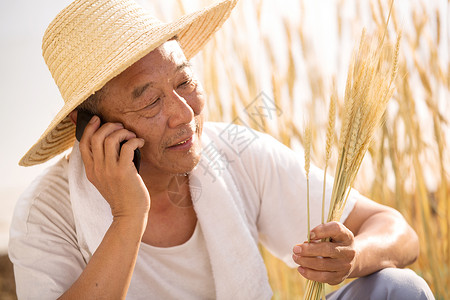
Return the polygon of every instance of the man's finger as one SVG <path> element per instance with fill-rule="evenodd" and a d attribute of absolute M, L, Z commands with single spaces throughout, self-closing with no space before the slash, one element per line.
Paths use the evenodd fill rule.
<path fill-rule="evenodd" d="M 94 159 L 94 162 L 101 163 L 105 161 L 105 139 L 114 132 L 123 128 L 123 125 L 119 123 L 107 123 L 100 127 L 91 138 L 91 146 Z"/>
<path fill-rule="evenodd" d="M 353 233 L 341 223 L 337 222 L 328 222 L 330 223 L 321 224 L 311 230 L 312 238 L 316 240 L 319 239 L 331 238 L 334 242 L 345 243 L 345 244 L 353 242 L 354 237 Z"/>
<path fill-rule="evenodd" d="M 340 280 L 340 277 L 337 272 L 328 272 L 318 271 L 307 268 L 301 266 L 297 268 L 298 272 L 304 277 L 311 280 L 319 282 L 327 283 L 333 285 L 339 284 L 343 280 Z"/>
<path fill-rule="evenodd" d="M 295 254 L 305 257 L 317 257 L 317 256 L 334 258 L 337 257 L 337 252 L 340 252 L 335 248 L 339 247 L 337 245 L 331 242 L 322 242 L 318 243 L 305 243 L 301 245 L 300 246 Z"/>
<path fill-rule="evenodd" d="M 339 271 L 343 268 L 341 263 L 335 259 L 328 258 L 324 257 L 308 257 L 298 256 L 294 254 L 293 256 L 293 260 L 302 267 L 318 271 L 326 271 L 328 272 Z"/>
<path fill-rule="evenodd" d="M 105 157 L 106 161 L 115 162 L 113 163 L 118 162 L 119 158 L 119 151 L 120 143 L 123 141 L 131 139 L 136 137 L 136 135 L 132 132 L 122 128 L 113 132 L 105 138 L 104 144 L 105 150 Z"/>
<path fill-rule="evenodd" d="M 92 164 L 93 156 L 91 145 L 91 140 L 92 136 L 97 129 L 99 128 L 100 124 L 99 119 L 97 116 L 93 116 L 86 127 L 85 128 L 79 144 L 79 146 L 82 158 L 85 165 L 90 165 Z"/>
<path fill-rule="evenodd" d="M 133 161 L 134 155 L 134 150 L 138 148 L 142 148 L 145 143 L 144 139 L 140 138 L 134 138 L 129 140 L 124 144 L 123 144 L 119 160 L 119 164 L 124 166 L 124 167 L 128 165 L 133 165 L 134 167 L 134 164 L 130 163 Z"/>

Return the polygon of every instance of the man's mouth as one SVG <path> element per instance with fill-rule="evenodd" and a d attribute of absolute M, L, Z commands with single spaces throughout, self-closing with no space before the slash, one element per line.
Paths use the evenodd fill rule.
<path fill-rule="evenodd" d="M 194 143 L 198 142 L 197 139 L 199 139 L 199 123 L 197 119 L 193 119 L 195 120 L 195 124 L 191 124 L 190 128 L 187 128 L 183 133 L 184 136 L 182 137 L 171 145 L 166 147 L 168 148 L 166 149 L 174 150 L 178 150 L 182 151 L 189 150 L 194 144 Z"/>
<path fill-rule="evenodd" d="M 192 137 L 192 136 L 188 138 L 172 146 L 172 147 L 175 146 L 182 145 L 188 142 L 188 139 L 189 141 Z"/>
<path fill-rule="evenodd" d="M 178 142 L 168 147 L 169 149 L 174 150 L 183 150 L 188 149 L 192 146 L 194 137 L 194 134 L 193 134 L 188 137 L 184 138 Z"/>

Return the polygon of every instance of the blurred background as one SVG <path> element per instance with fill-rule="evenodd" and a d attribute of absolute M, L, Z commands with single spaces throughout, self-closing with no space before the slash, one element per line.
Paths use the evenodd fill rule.
<path fill-rule="evenodd" d="M 268 132 L 296 151 L 301 151 L 303 127 L 307 119 L 313 123 L 313 163 L 323 168 L 327 118 L 326 114 L 333 80 L 335 81 L 339 97 L 338 116 L 341 111 L 347 71 L 352 51 L 365 27 L 369 34 L 383 28 L 389 12 L 390 0 L 282 0 L 240 0 L 230 19 L 193 61 L 194 67 L 201 78 L 209 98 L 209 121 L 235 122 L 236 118 L 257 130 Z M 449 119 L 450 111 L 449 2 L 445 0 L 397 0 L 394 4 L 386 38 L 394 42 L 398 32 L 402 31 L 397 89 L 389 105 L 384 124 L 378 131 L 361 168 L 355 187 L 367 196 L 377 201 L 394 207 L 401 211 L 420 236 L 421 252 L 419 260 L 411 267 L 429 283 L 437 299 L 449 299 L 450 230 L 449 178 L 450 162 L 448 144 L 450 140 Z M 46 27 L 60 10 L 72 1 L 66 0 L 17 0 L 0 2 L 0 133 L 2 138 L 0 154 L 0 255 L 0 299 L 14 299 L 14 283 L 12 279 L 12 268 L 6 256 L 9 226 L 17 198 L 36 176 L 58 158 L 42 165 L 28 168 L 18 167 L 17 162 L 39 137 L 62 106 L 63 101 L 41 56 L 41 39 Z M 275 299 L 289 299 L 303 295 L 304 282 L 295 270 L 290 270 L 265 250 L 261 249 L 267 265 Z M 162 20 L 167 21 L 215 2 L 211 0 L 139 0 L 141 4 Z M 262 93 L 281 109 L 281 114 L 257 122 L 246 114 L 246 108 Z M 332 175 L 337 156 L 334 152 L 328 171 Z M 339 132 L 339 116 L 336 131 Z"/>

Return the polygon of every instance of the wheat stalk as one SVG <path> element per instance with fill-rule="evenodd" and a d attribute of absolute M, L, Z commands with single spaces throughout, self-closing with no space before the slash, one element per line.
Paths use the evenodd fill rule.
<path fill-rule="evenodd" d="M 341 215 L 352 186 L 358 172 L 364 156 L 372 139 L 375 130 L 379 125 L 393 91 L 393 82 L 397 73 L 400 35 L 398 37 L 396 45 L 390 56 L 382 55 L 385 45 L 384 36 L 376 40 L 367 38 L 364 30 L 361 37 L 358 53 L 353 58 L 348 71 L 344 102 L 344 118 L 339 143 L 339 156 L 334 181 L 327 222 L 338 221 Z M 324 289 L 324 284 L 308 280 L 305 299 L 320 299 Z"/>
<path fill-rule="evenodd" d="M 305 157 L 305 171 L 307 183 L 307 226 L 308 238 L 308 242 L 310 242 L 310 209 L 309 188 L 309 177 L 310 165 L 311 153 L 310 155 L 311 149 L 311 128 L 310 123 L 308 123 L 305 128 L 305 147 L 304 145 L 305 151 L 304 153 Z"/>

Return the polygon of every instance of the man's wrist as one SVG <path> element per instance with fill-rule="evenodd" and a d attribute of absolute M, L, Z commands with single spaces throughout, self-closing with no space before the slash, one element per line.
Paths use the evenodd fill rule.
<path fill-rule="evenodd" d="M 142 214 L 140 215 L 129 215 L 117 216 L 113 217 L 113 221 L 111 227 L 120 232 L 125 234 L 125 236 L 132 238 L 134 232 L 137 237 L 141 238 L 145 230 L 147 224 L 148 214 Z"/>
<path fill-rule="evenodd" d="M 355 278 L 364 276 L 368 274 L 366 268 L 368 267 L 364 258 L 364 252 L 367 244 L 365 239 L 361 236 L 355 236 L 354 243 L 355 255 L 353 268 L 348 277 L 349 278 Z"/>

